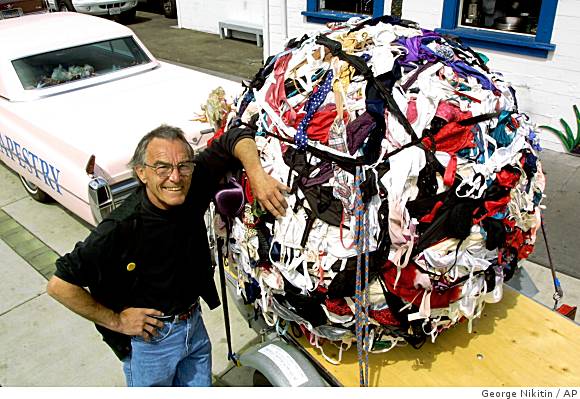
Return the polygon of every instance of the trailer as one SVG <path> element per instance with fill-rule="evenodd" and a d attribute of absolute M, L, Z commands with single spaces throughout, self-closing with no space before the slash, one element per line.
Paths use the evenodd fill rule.
<path fill-rule="evenodd" d="M 369 387 L 494 387 L 536 386 L 549 387 L 580 386 L 580 328 L 575 322 L 526 296 L 505 284 L 502 302 L 486 305 L 481 317 L 473 321 L 473 331 L 468 333 L 466 323 L 460 323 L 439 336 L 435 344 L 428 342 L 418 350 L 404 345 L 382 354 L 369 354 Z M 260 318 L 256 319 L 253 307 L 245 304 L 235 292 L 235 273 L 226 273 L 226 280 L 236 307 L 248 321 L 249 325 L 263 336 L 264 342 L 245 349 L 239 356 L 239 365 L 252 368 L 272 386 L 337 386 L 352 387 L 359 386 L 359 369 L 356 346 L 343 352 L 340 364 L 331 364 L 325 357 L 338 358 L 338 348 L 330 343 L 323 344 L 324 355 L 303 336 L 296 334 L 299 330 L 290 326 L 282 331 L 264 328 L 267 324 Z"/>

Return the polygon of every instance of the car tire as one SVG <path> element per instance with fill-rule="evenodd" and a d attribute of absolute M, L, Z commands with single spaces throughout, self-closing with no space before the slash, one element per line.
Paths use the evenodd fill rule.
<path fill-rule="evenodd" d="M 147 11 L 152 11 L 158 13 L 158 12 L 162 12 L 163 8 L 162 0 L 146 0 L 146 5 Z"/>
<path fill-rule="evenodd" d="M 121 23 L 125 24 L 134 22 L 136 15 L 136 11 L 137 11 L 136 7 L 133 8 L 120 14 L 120 18 L 119 19 Z"/>
<path fill-rule="evenodd" d="M 177 17 L 176 0 L 162 0 L 162 7 L 165 18 L 176 19 Z"/>
<path fill-rule="evenodd" d="M 19 175 L 21 183 L 28 194 L 34 199 L 39 202 L 44 203 L 52 202 L 52 198 L 46 193 L 33 183 L 21 175 Z"/>
<path fill-rule="evenodd" d="M 63 12 L 74 12 L 75 10 L 72 4 L 71 0 L 58 0 L 57 5 L 58 11 Z"/>

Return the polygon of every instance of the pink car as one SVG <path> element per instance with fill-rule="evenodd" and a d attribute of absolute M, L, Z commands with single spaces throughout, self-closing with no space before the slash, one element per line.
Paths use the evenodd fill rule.
<path fill-rule="evenodd" d="M 41 201 L 51 197 L 89 223 L 96 224 L 122 201 L 137 185 L 127 164 L 140 138 L 146 133 L 163 123 L 181 127 L 195 148 L 203 147 L 211 131 L 209 124 L 192 121 L 212 90 L 220 86 L 228 93 L 237 93 L 240 84 L 156 60 L 129 28 L 108 20 L 76 13 L 50 13 L 0 20 L 0 160 L 20 175 L 23 185 L 31 196 Z"/>

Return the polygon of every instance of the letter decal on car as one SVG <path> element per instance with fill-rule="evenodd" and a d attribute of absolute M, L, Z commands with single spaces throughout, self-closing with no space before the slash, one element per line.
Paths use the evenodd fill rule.
<path fill-rule="evenodd" d="M 14 148 L 13 141 L 7 136 L 5 136 L 5 138 L 7 146 L 8 154 L 12 160 L 14 160 L 13 149 Z"/>
<path fill-rule="evenodd" d="M 23 147 L 22 153 L 26 166 L 26 168 L 31 175 L 33 172 L 33 165 L 28 157 L 30 155 L 32 155 L 28 149 L 24 148 Z"/>
<path fill-rule="evenodd" d="M 39 180 L 43 181 L 54 191 L 62 195 L 59 182 L 60 170 L 55 166 L 49 162 L 39 157 L 26 147 L 21 146 L 19 143 L 6 135 L 0 132 L 0 151 L 14 161 L 18 161 L 19 166 L 30 174 L 36 176 Z"/>
<path fill-rule="evenodd" d="M 58 180 L 60 172 L 57 168 L 52 165 L 48 165 L 50 166 L 51 174 L 53 178 L 51 181 L 55 183 L 56 186 L 55 189 L 58 193 L 62 193 L 60 191 L 60 187 L 58 183 Z"/>
<path fill-rule="evenodd" d="M 7 146 L 8 145 L 4 143 L 4 139 L 1 133 L 0 134 L 0 150 L 6 154 L 6 156 L 11 156 L 11 155 L 8 150 Z"/>

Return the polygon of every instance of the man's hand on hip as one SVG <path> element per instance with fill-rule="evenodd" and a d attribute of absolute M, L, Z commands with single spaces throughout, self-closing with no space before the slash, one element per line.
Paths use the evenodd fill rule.
<path fill-rule="evenodd" d="M 152 316 L 161 316 L 164 314 L 156 309 L 140 308 L 128 308 L 119 313 L 118 326 L 116 330 L 124 334 L 132 336 L 140 336 L 147 341 L 152 337 L 158 335 L 157 328 L 163 327 L 164 323 Z"/>

